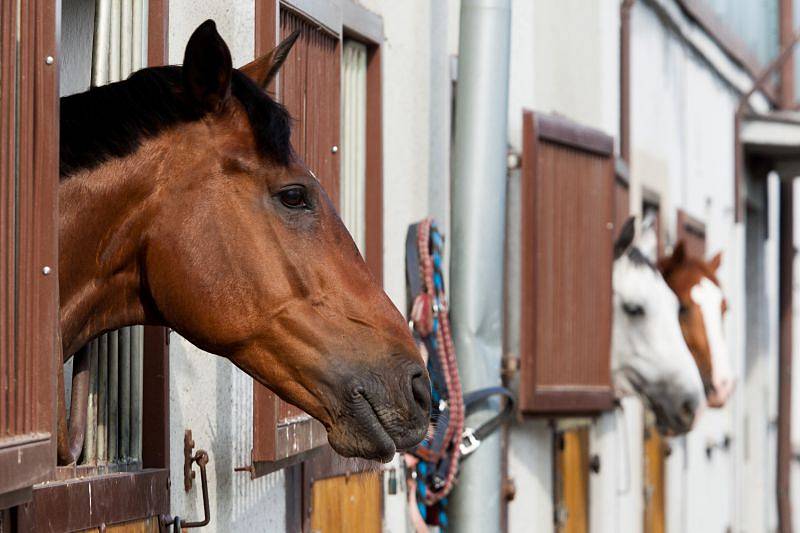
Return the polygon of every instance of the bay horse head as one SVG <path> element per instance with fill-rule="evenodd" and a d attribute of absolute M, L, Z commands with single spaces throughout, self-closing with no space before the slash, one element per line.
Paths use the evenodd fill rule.
<path fill-rule="evenodd" d="M 227 358 L 249 375 L 325 424 L 330 444 L 339 454 L 388 461 L 397 450 L 412 447 L 425 436 L 429 421 L 430 389 L 428 374 L 405 321 L 370 272 L 321 184 L 292 150 L 289 114 L 265 92 L 298 37 L 294 34 L 268 54 L 239 69 L 232 68 L 230 51 L 210 20 L 197 27 L 186 47 L 183 65 L 142 69 L 126 80 L 61 99 L 60 278 L 62 344 L 66 358 L 98 334 L 131 324 L 167 325 L 202 349 Z"/>
<path fill-rule="evenodd" d="M 722 259 L 723 254 L 719 253 L 709 261 L 687 255 L 684 243 L 680 241 L 675 247 L 671 255 L 660 262 L 659 267 L 671 289 L 675 292 L 680 302 L 679 319 L 683 334 L 695 360 L 703 381 L 709 406 L 714 407 L 723 407 L 731 394 L 735 384 L 723 331 L 723 321 L 727 308 L 727 303 L 716 274 Z"/>
<path fill-rule="evenodd" d="M 612 277 L 613 291 L 612 368 L 615 387 L 620 394 L 638 393 L 655 414 L 658 430 L 665 434 L 681 434 L 690 430 L 704 402 L 702 383 L 695 364 L 682 336 L 677 313 L 679 305 L 676 297 L 667 285 L 654 263 L 640 249 L 648 240 L 647 231 L 634 244 L 635 232 L 634 218 L 630 217 L 625 224 L 614 246 L 615 258 Z"/>

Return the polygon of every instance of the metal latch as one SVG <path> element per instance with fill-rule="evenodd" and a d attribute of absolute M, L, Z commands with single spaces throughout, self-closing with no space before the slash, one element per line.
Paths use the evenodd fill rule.
<path fill-rule="evenodd" d="M 460 450 L 461 456 L 467 456 L 474 452 L 480 445 L 481 441 L 476 437 L 472 428 L 466 428 L 463 433 L 462 437 L 462 441 L 459 446 Z"/>
<path fill-rule="evenodd" d="M 200 483 L 202 492 L 203 502 L 204 517 L 202 521 L 185 521 L 178 516 L 171 517 L 163 515 L 159 518 L 162 529 L 172 525 L 174 532 L 180 532 L 182 528 L 197 528 L 205 526 L 210 523 L 210 509 L 206 467 L 209 461 L 209 457 L 206 451 L 201 449 L 197 450 L 194 454 L 192 452 L 195 446 L 191 430 L 186 430 L 184 437 L 184 488 L 187 493 L 191 490 L 195 476 L 193 465 L 195 464 L 200 468 L 201 479 Z"/>

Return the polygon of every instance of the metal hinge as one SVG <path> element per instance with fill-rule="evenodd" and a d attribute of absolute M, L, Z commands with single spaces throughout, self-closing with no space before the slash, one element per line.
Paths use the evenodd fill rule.
<path fill-rule="evenodd" d="M 210 523 L 210 510 L 206 466 L 210 460 L 206 451 L 201 449 L 197 450 L 194 454 L 192 452 L 195 446 L 191 430 L 186 430 L 184 437 L 184 488 L 186 492 L 190 491 L 193 485 L 193 481 L 196 476 L 192 466 L 195 464 L 199 467 L 201 476 L 201 486 L 203 501 L 204 518 L 200 521 L 185 521 L 178 516 L 171 517 L 164 515 L 161 516 L 159 521 L 162 530 L 171 525 L 174 532 L 180 532 L 182 528 L 197 528 L 205 526 Z"/>

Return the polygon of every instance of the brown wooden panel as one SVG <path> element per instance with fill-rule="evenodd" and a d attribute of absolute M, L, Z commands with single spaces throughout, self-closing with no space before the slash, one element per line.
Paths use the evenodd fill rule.
<path fill-rule="evenodd" d="M 693 217 L 680 208 L 677 212 L 677 230 L 676 234 L 677 242 L 683 241 L 684 243 L 687 255 L 698 259 L 705 260 L 706 252 L 706 230 L 705 223 Z"/>
<path fill-rule="evenodd" d="M 0 473 L 0 493 L 16 491 L 49 477 L 54 467 L 54 441 L 51 437 L 55 419 L 55 363 L 59 356 L 57 336 L 57 233 L 58 127 L 57 60 L 47 64 L 44 58 L 51 55 L 56 60 L 56 4 L 51 0 L 34 0 L 29 2 L 3 2 L 0 6 Z"/>
<path fill-rule="evenodd" d="M 39 486 L 33 490 L 33 501 L 19 508 L 20 531 L 49 532 L 72 531 L 98 527 L 103 523 L 108 525 L 156 516 L 169 513 L 169 472 L 165 468 L 134 473 L 121 473 L 82 479 L 76 479 Z"/>
<path fill-rule="evenodd" d="M 330 34 L 300 15 L 281 5 L 280 14 L 276 16 L 279 5 L 271 0 L 259 0 L 256 5 L 258 25 L 256 39 L 256 53 L 265 53 L 277 42 L 275 30 L 283 40 L 299 28 L 301 34 L 280 72 L 276 86 L 278 99 L 285 105 L 294 119 L 292 135 L 292 143 L 299 156 L 318 178 L 337 209 L 339 200 L 339 160 L 338 156 L 340 100 L 340 38 Z M 254 441 L 252 457 L 254 463 L 282 461 L 292 456 L 302 454 L 327 442 L 323 426 L 298 408 L 281 400 L 267 388 L 254 381 Z M 270 468 L 253 468 L 254 475 L 267 472 Z"/>
<path fill-rule="evenodd" d="M 521 359 L 520 406 L 525 413 L 584 412 L 610 409 L 613 398 L 610 376 L 611 294 L 611 270 L 613 258 L 614 168 L 610 150 L 613 144 L 607 136 L 561 119 L 547 118 L 526 111 L 524 115 L 524 147 L 522 171 L 522 200 Z M 546 124 L 547 137 L 541 135 L 540 126 Z"/>
<path fill-rule="evenodd" d="M 556 480 L 554 484 L 555 496 L 555 506 L 556 532 L 561 533 L 585 533 L 589 530 L 588 525 L 589 499 L 589 433 L 588 428 L 582 427 L 556 434 L 555 461 Z"/>
<path fill-rule="evenodd" d="M 646 428 L 644 438 L 644 533 L 665 533 L 665 523 L 665 462 L 666 442 L 654 428 Z"/>
<path fill-rule="evenodd" d="M 312 484 L 311 518 L 311 531 L 322 533 L 348 533 L 352 532 L 369 533 L 379 533 L 382 529 L 382 481 L 380 472 L 368 472 L 317 480 Z"/>

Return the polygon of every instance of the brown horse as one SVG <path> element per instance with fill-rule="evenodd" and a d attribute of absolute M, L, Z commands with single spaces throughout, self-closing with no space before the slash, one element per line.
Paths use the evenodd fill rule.
<path fill-rule="evenodd" d="M 667 283 L 677 296 L 680 303 L 679 320 L 684 338 L 697 364 L 706 392 L 708 405 L 712 407 L 720 407 L 724 406 L 734 387 L 734 383 L 723 332 L 723 318 L 727 310 L 727 304 L 716 274 L 723 256 L 720 252 L 709 261 L 687 255 L 683 241 L 680 241 L 674 248 L 672 255 L 661 260 L 658 265 Z"/>
<path fill-rule="evenodd" d="M 65 360 L 99 334 L 133 324 L 169 326 L 204 350 L 226 357 L 255 379 L 324 423 L 332 447 L 341 454 L 388 461 L 397 450 L 413 446 L 425 436 L 429 421 L 430 387 L 427 373 L 404 319 L 372 276 L 320 183 L 295 155 L 290 144 L 290 116 L 264 90 L 279 70 L 297 35 L 241 69 L 232 69 L 230 51 L 209 20 L 195 30 L 186 47 L 183 67 L 145 68 L 124 81 L 61 99 L 60 269 L 61 333 Z"/>

